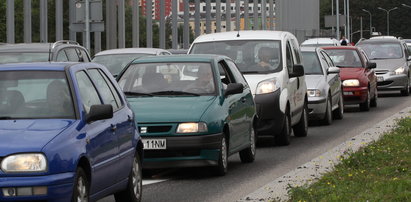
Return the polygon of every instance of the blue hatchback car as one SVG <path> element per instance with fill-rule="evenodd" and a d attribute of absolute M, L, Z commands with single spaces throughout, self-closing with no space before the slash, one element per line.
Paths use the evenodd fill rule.
<path fill-rule="evenodd" d="M 93 201 L 111 194 L 115 195 L 116 201 L 140 201 L 142 194 L 141 160 L 143 146 L 134 119 L 134 115 L 118 85 L 105 67 L 94 63 L 37 63 L 35 64 L 16 64 L 0 65 L 0 201 Z"/>

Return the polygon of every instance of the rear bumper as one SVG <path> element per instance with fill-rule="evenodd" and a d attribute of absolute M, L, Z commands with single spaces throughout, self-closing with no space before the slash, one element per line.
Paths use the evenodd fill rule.
<path fill-rule="evenodd" d="M 363 103 L 366 101 L 368 92 L 368 87 L 343 87 L 343 93 L 344 105 L 358 104 Z"/>
<path fill-rule="evenodd" d="M 166 139 L 166 149 L 160 150 L 144 150 L 144 159 L 143 168 L 161 168 L 184 167 L 194 167 L 216 165 L 219 157 L 219 153 L 221 141 L 223 134 L 218 132 L 217 134 L 190 136 L 167 137 L 163 136 L 143 136 L 143 139 L 149 138 L 162 139 Z"/>

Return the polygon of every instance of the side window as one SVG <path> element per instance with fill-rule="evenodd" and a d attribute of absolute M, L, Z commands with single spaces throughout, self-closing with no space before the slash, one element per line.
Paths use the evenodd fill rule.
<path fill-rule="evenodd" d="M 105 80 L 102 76 L 98 71 L 97 69 L 91 69 L 89 70 L 90 76 L 95 83 L 97 88 L 100 93 L 102 99 L 105 105 L 106 104 L 110 104 L 113 106 L 113 110 L 115 111 L 119 108 L 116 100 L 113 93 L 107 84 Z"/>
<path fill-rule="evenodd" d="M 294 62 L 293 61 L 293 57 L 291 47 L 289 43 L 290 42 L 287 42 L 286 49 L 286 64 L 288 71 L 288 73 L 292 73 L 293 71 L 293 66 Z"/>
<path fill-rule="evenodd" d="M 90 57 L 89 59 L 88 55 L 85 50 L 81 49 L 79 49 L 80 51 L 81 57 L 83 58 L 83 62 L 90 62 Z"/>
<path fill-rule="evenodd" d="M 220 76 L 222 83 L 226 84 L 227 86 L 230 83 L 235 83 L 235 81 L 231 73 L 232 72 L 229 72 L 227 68 L 228 68 L 226 63 L 224 61 L 220 61 L 218 64 L 219 68 Z"/>
<path fill-rule="evenodd" d="M 77 53 L 75 49 L 73 48 L 67 48 L 63 50 L 66 52 L 66 53 L 70 62 L 79 62 L 78 54 Z"/>
<path fill-rule="evenodd" d="M 82 100 L 84 108 L 87 114 L 88 112 L 89 114 L 90 108 L 91 106 L 97 104 L 102 104 L 95 88 L 90 79 L 84 71 L 81 71 L 76 73 L 76 77 L 78 86 L 79 86 L 80 96 Z"/>
<path fill-rule="evenodd" d="M 235 78 L 236 82 L 241 83 L 242 83 L 244 87 L 248 86 L 248 85 L 242 74 L 240 73 L 235 63 L 229 60 L 226 60 L 226 62 L 228 65 L 230 69 L 233 74 L 234 78 Z"/>
<path fill-rule="evenodd" d="M 295 56 L 295 63 L 297 64 L 301 64 L 301 60 L 300 55 L 302 55 L 298 52 L 300 52 L 299 49 L 298 42 L 294 39 L 292 39 L 291 42 L 292 42 L 292 46 Z"/>
<path fill-rule="evenodd" d="M 323 51 L 320 53 L 324 55 L 323 56 L 327 63 L 328 67 L 332 67 L 335 66 L 331 59 L 328 55 L 328 54 Z"/>
<path fill-rule="evenodd" d="M 120 97 L 119 93 L 116 89 L 113 84 L 109 79 L 105 73 L 101 70 L 100 69 L 98 70 L 103 77 L 106 82 L 108 85 L 110 89 L 113 94 L 117 104 L 118 104 L 119 108 L 122 108 L 123 107 L 123 103 Z"/>
<path fill-rule="evenodd" d="M 323 73 L 326 72 L 327 72 L 327 70 L 330 66 L 327 61 L 325 56 L 322 54 L 320 56 L 320 60 L 322 68 Z"/>
<path fill-rule="evenodd" d="M 69 61 L 66 54 L 64 50 L 60 51 L 59 50 L 57 57 L 57 62 L 65 62 Z"/>

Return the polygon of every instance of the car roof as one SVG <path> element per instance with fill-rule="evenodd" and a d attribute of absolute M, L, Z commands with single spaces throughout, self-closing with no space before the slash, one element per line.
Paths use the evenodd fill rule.
<path fill-rule="evenodd" d="M 1 64 L 0 67 L 0 71 L 20 70 L 45 70 L 62 71 L 66 68 L 64 67 L 70 66 L 76 64 L 81 64 L 83 63 L 69 62 L 39 62 L 37 63 L 19 63 Z"/>
<path fill-rule="evenodd" d="M 132 63 L 136 64 L 139 63 L 153 63 L 172 62 L 209 62 L 213 60 L 217 60 L 223 58 L 228 59 L 228 57 L 224 56 L 208 54 L 192 54 L 188 55 L 172 55 L 166 56 L 146 57 L 134 60 Z"/>
<path fill-rule="evenodd" d="M 170 52 L 164 49 L 154 48 L 122 48 L 120 49 L 113 49 L 102 51 L 94 55 L 97 56 L 106 55 L 123 54 L 142 53 L 151 54 L 155 55 L 160 52 Z"/>
<path fill-rule="evenodd" d="M 280 40 L 285 36 L 291 33 L 283 31 L 253 30 L 249 30 L 247 31 L 242 31 L 236 32 L 238 31 L 223 32 L 208 34 L 202 35 L 196 38 L 194 42 L 198 43 L 205 42 L 216 41 L 237 40 L 257 40 L 255 39 L 264 40 Z"/>

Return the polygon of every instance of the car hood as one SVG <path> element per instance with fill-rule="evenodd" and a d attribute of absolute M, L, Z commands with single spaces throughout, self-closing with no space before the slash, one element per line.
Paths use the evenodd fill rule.
<path fill-rule="evenodd" d="M 305 75 L 305 79 L 307 87 L 307 89 L 319 89 L 320 87 L 323 88 L 325 80 L 323 75 Z"/>
<path fill-rule="evenodd" d="M 359 78 L 361 76 L 359 75 L 364 75 L 366 69 L 362 67 L 357 68 L 343 67 L 345 68 L 340 68 L 340 74 L 341 80 L 351 79 L 355 78 Z"/>
<path fill-rule="evenodd" d="M 393 59 L 375 60 L 371 60 L 371 62 L 375 62 L 377 66 L 376 69 L 377 70 L 385 70 L 392 71 L 402 66 L 404 66 L 406 65 L 404 59 L 402 58 L 398 59 Z"/>
<path fill-rule="evenodd" d="M 201 117 L 211 104 L 216 100 L 216 96 L 195 96 L 189 97 L 181 96 L 167 97 L 159 96 L 157 97 L 149 97 L 127 98 L 128 102 L 135 113 L 136 119 L 138 123 L 154 123 L 177 122 L 188 122 L 199 121 Z"/>
<path fill-rule="evenodd" d="M 73 124 L 74 120 L 43 119 L 42 119 L 40 120 L 0 120 L 0 156 L 5 156 L 13 153 L 30 152 L 40 152 L 44 146 L 59 134 L 72 124 Z"/>

